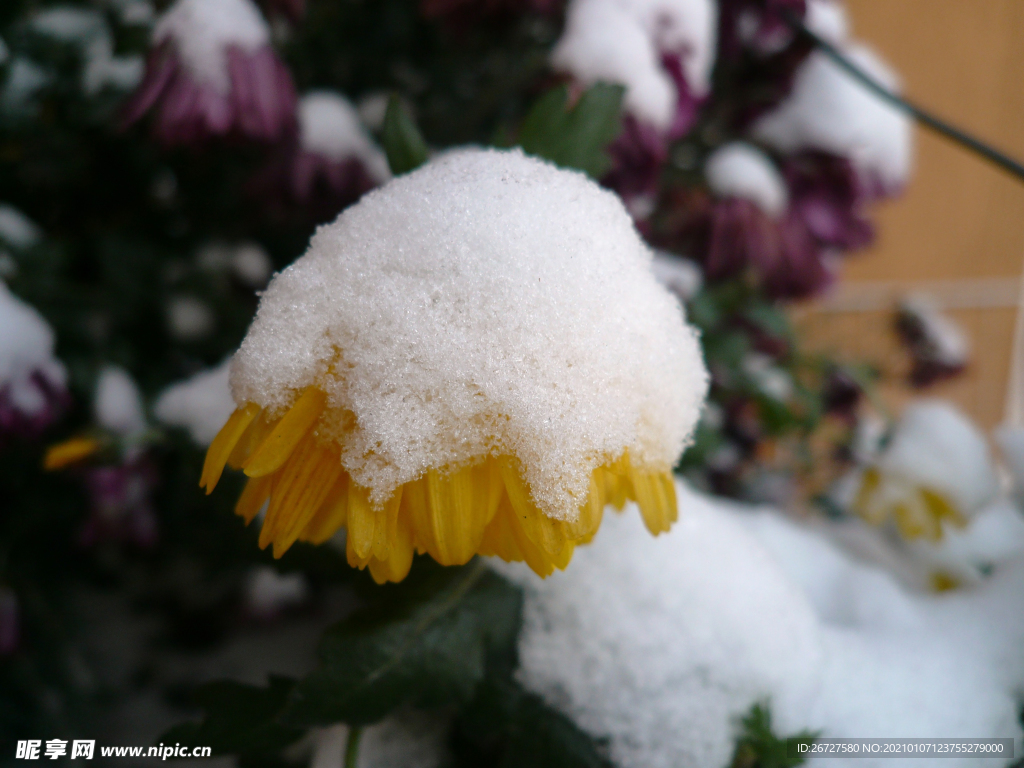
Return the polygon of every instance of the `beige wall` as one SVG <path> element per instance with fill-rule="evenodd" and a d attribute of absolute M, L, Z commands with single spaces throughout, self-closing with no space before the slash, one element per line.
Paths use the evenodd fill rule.
<path fill-rule="evenodd" d="M 875 211 L 880 236 L 876 247 L 848 261 L 838 294 L 822 306 L 797 310 L 797 321 L 811 345 L 878 360 L 892 371 L 900 366 L 885 310 L 851 309 L 850 295 L 898 292 L 900 286 L 941 281 L 940 293 L 961 306 L 950 311 L 972 338 L 973 352 L 971 371 L 956 381 L 934 387 L 930 392 L 954 399 L 988 427 L 1002 418 L 1015 312 L 1010 306 L 1024 262 L 1024 185 L 944 139 L 918 127 L 914 176 L 903 197 Z M 930 110 L 1019 158 L 1024 158 L 1024 0 L 847 0 L 855 36 L 870 43 L 902 76 L 905 94 Z M 894 387 L 887 395 L 897 401 L 905 396 Z"/>

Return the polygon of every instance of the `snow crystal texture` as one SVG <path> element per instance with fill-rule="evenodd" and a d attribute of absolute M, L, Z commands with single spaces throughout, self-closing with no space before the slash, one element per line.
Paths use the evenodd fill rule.
<path fill-rule="evenodd" d="M 910 172 L 912 151 L 911 125 L 908 116 L 870 92 L 821 52 L 815 50 L 798 70 L 791 95 L 775 110 L 761 118 L 754 126 L 755 137 L 780 151 L 789 153 L 806 149 L 821 150 L 849 158 L 865 177 L 888 192 L 899 190 L 905 185 Z M 892 91 L 898 91 L 898 79 L 873 51 L 861 45 L 848 45 L 844 51 L 851 61 Z"/>
<path fill-rule="evenodd" d="M 758 148 L 744 142 L 733 142 L 716 149 L 705 162 L 705 175 L 710 188 L 718 197 L 736 197 L 750 200 L 770 216 L 777 217 L 784 213 L 788 203 L 788 196 L 785 181 L 770 158 Z"/>
<path fill-rule="evenodd" d="M 344 468 L 381 504 L 398 485 L 416 479 L 431 467 L 454 467 L 487 455 L 516 455 L 538 506 L 549 516 L 571 520 L 586 495 L 592 470 L 628 450 L 637 464 L 667 471 L 679 457 L 697 421 L 708 382 L 696 333 L 685 324 L 679 302 L 653 279 L 651 256 L 619 199 L 584 176 L 511 151 L 463 150 L 445 155 L 371 193 L 314 235 L 308 253 L 276 277 L 264 294 L 254 322 L 233 362 L 231 385 L 236 403 L 253 402 L 280 414 L 304 388 L 314 384 L 328 393 L 328 424 L 321 423 L 321 437 L 339 438 Z"/>
<path fill-rule="evenodd" d="M 270 43 L 269 26 L 252 0 L 177 0 L 161 17 L 154 27 L 153 40 L 156 45 L 171 40 L 186 69 L 198 83 L 210 86 L 225 94 L 230 88 L 230 79 L 227 66 L 226 49 L 235 45 L 247 53 Z"/>
<path fill-rule="evenodd" d="M 716 49 L 717 27 L 717 5 L 710 0 L 572 0 L 567 11 L 565 31 L 552 53 L 552 65 L 588 84 L 600 81 L 618 83 L 626 87 L 625 106 L 633 114 L 663 130 L 669 129 L 677 102 L 676 86 L 661 64 L 662 53 L 680 55 L 687 84 L 695 96 L 707 94 Z"/>

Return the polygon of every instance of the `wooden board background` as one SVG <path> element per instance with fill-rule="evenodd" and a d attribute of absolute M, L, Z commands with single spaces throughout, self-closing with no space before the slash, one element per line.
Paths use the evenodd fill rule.
<path fill-rule="evenodd" d="M 1015 299 L 1024 261 L 1024 185 L 927 130 L 916 128 L 915 170 L 904 196 L 875 210 L 880 237 L 875 247 L 847 261 L 838 291 L 824 301 L 797 309 L 793 314 L 809 346 L 880 361 L 890 369 L 901 361 L 891 330 L 890 299 L 908 288 L 926 288 L 951 308 L 949 314 L 964 326 L 972 342 L 972 364 L 966 375 L 926 391 L 955 401 L 987 428 L 1002 421 L 1016 313 Z M 901 73 L 906 96 L 1018 158 L 1024 158 L 1024 0 L 847 0 L 854 36 L 870 44 Z M 890 387 L 884 394 L 896 406 L 909 394 L 900 387 Z"/>

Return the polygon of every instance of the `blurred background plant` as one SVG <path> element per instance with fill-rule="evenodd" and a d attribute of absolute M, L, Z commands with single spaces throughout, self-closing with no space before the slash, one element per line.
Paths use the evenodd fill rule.
<path fill-rule="evenodd" d="M 162 737 L 243 755 L 243 764 L 292 762 L 333 749 L 359 731 L 308 730 L 342 721 L 357 729 L 412 704 L 445 714 L 416 727 L 443 733 L 454 765 L 604 765 L 608 750 L 516 681 L 520 589 L 475 565 L 446 570 L 419 562 L 406 585 L 380 588 L 349 568 L 337 548 L 299 545 L 275 562 L 230 508 L 239 488 L 206 498 L 197 487 L 204 449 L 232 409 L 225 361 L 239 344 L 270 276 L 300 255 L 313 231 L 367 191 L 449 147 L 468 143 L 513 146 L 586 173 L 620 194 L 653 249 L 655 271 L 700 330 L 713 388 L 696 436 L 678 471 L 702 491 L 841 521 L 857 515 L 881 527 L 878 546 L 897 553 L 922 589 L 977 584 L 1024 542 L 1018 511 L 1024 447 L 1019 429 L 999 432 L 1006 470 L 997 470 L 983 434 L 949 405 L 923 403 L 897 420 L 876 388 L 903 377 L 922 390 L 963 372 L 970 362 L 966 335 L 926 297 L 908 295 L 892 316 L 906 356 L 895 362 L 821 353 L 804 345 L 791 317 L 793 305 L 821 296 L 838 279 L 840 263 L 874 240 L 873 206 L 908 183 L 912 153 L 909 118 L 861 89 L 790 23 L 801 22 L 890 89 L 899 81 L 876 54 L 850 37 L 844 9 L 837 0 L 693 0 L 657 3 L 628 0 L 286 0 L 68 1 L 6 0 L 0 17 L 0 744 L 40 733 L 142 741 L 201 706 L 208 718 Z M 735 765 L 781 765 L 766 709 L 747 717 Z M 328 625 L 317 670 L 308 674 L 310 640 Z M 409 645 L 398 660 L 380 656 L 401 639 Z M 389 665 L 392 677 L 374 682 L 376 665 Z M 194 686 L 221 675 L 241 682 Z"/>

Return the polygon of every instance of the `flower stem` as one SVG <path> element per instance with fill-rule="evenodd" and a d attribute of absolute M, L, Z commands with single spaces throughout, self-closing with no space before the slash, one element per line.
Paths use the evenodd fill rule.
<path fill-rule="evenodd" d="M 786 21 L 795 32 L 806 37 L 835 63 L 876 95 L 912 116 L 916 121 L 989 161 L 1024 182 L 1024 165 L 1009 156 L 960 129 L 940 119 L 916 104 L 892 92 L 855 64 L 835 46 L 808 29 L 801 19 L 791 12 L 784 12 Z"/>
<path fill-rule="evenodd" d="M 359 743 L 362 735 L 362 728 L 353 726 L 349 731 L 345 753 L 344 768 L 357 768 Z"/>

